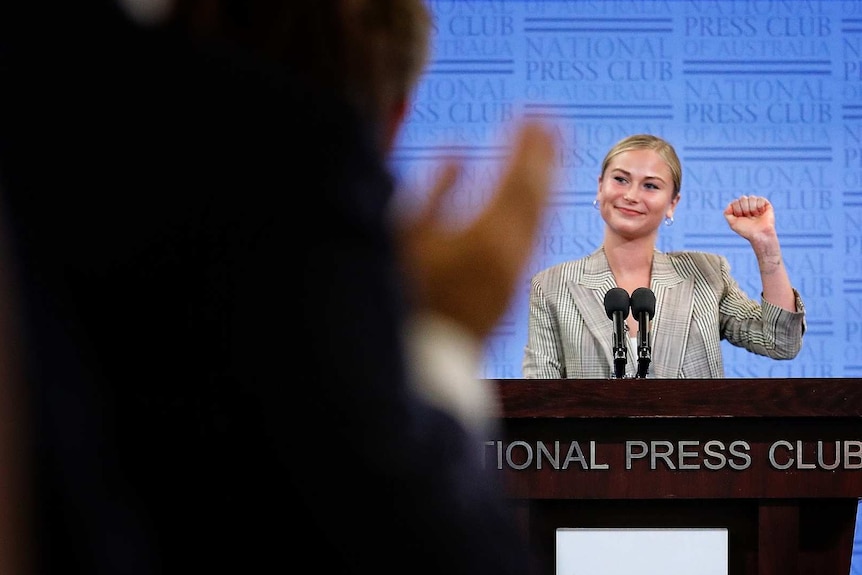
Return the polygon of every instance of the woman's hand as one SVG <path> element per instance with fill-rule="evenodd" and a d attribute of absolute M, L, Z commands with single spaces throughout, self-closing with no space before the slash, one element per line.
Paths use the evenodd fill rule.
<path fill-rule="evenodd" d="M 733 231 L 750 242 L 756 249 L 756 244 L 770 241 L 776 237 L 775 219 L 774 210 L 769 200 L 764 197 L 743 195 L 730 202 L 724 211 L 724 217 Z"/>

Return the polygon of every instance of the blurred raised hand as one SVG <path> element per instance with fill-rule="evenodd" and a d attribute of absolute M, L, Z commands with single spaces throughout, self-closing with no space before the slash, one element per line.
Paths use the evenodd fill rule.
<path fill-rule="evenodd" d="M 443 218 L 442 207 L 456 183 L 460 166 L 450 162 L 437 181 L 424 208 L 400 228 L 402 255 L 417 307 L 421 310 L 441 314 L 459 323 L 478 338 L 484 339 L 500 320 L 510 304 L 518 281 L 530 259 L 555 174 L 554 161 L 557 145 L 550 130 L 538 123 L 530 122 L 521 125 L 516 134 L 512 153 L 488 203 L 480 213 L 465 226 L 455 228 Z"/>

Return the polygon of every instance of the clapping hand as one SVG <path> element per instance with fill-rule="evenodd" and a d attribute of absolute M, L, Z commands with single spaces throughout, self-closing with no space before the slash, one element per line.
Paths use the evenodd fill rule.
<path fill-rule="evenodd" d="M 537 123 L 525 123 L 517 133 L 512 155 L 508 160 L 503 174 L 485 208 L 464 227 L 454 228 L 443 220 L 441 207 L 457 181 L 458 166 L 452 163 L 443 170 L 422 212 L 401 229 L 400 242 L 403 260 L 416 306 L 446 316 L 460 324 L 480 339 L 484 339 L 498 323 L 510 304 L 519 279 L 529 261 L 553 181 L 556 146 L 552 133 Z"/>

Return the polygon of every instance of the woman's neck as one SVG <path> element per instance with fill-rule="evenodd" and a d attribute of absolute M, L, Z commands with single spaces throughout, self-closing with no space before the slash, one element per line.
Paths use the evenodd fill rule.
<path fill-rule="evenodd" d="M 608 263 L 618 286 L 624 288 L 630 293 L 638 287 L 650 287 L 651 273 L 655 247 L 654 241 L 650 238 L 644 238 L 636 240 L 625 240 L 621 241 L 617 238 L 605 236 L 603 247 Z"/>
<path fill-rule="evenodd" d="M 628 267 L 638 268 L 651 266 L 655 249 L 655 238 L 651 237 L 638 238 L 633 240 L 621 238 L 612 234 L 606 234 L 602 245 L 609 263 L 618 263 Z"/>

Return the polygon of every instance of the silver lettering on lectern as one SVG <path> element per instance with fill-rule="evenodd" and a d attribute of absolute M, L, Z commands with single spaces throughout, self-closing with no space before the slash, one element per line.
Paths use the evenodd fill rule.
<path fill-rule="evenodd" d="M 832 448 L 826 449 L 827 442 L 816 441 L 816 463 L 812 455 L 804 451 L 804 442 L 798 439 L 795 443 L 785 440 L 778 440 L 771 445 L 768 452 L 768 458 L 771 466 L 776 469 L 783 470 L 793 468 L 801 470 L 813 469 L 832 470 L 841 466 L 844 470 L 862 469 L 862 441 L 839 441 L 831 442 Z"/>
<path fill-rule="evenodd" d="M 584 470 L 604 470 L 609 469 L 609 465 L 598 461 L 597 445 L 595 441 L 589 441 L 589 460 L 586 458 L 579 441 L 570 441 L 567 448 L 559 441 L 554 441 L 549 449 L 548 443 L 541 441 L 536 441 L 535 448 L 530 443 L 518 440 L 507 444 L 504 450 L 504 441 L 493 441 L 485 442 L 485 447 L 495 447 L 496 463 L 496 468 L 501 470 L 505 467 L 520 470 L 533 466 L 537 469 L 542 469 L 546 464 L 551 468 L 557 470 L 566 470 L 574 464 Z M 561 444 L 566 451 L 561 460 Z"/>
<path fill-rule="evenodd" d="M 727 465 L 736 470 L 745 470 L 751 465 L 750 446 L 747 442 L 739 440 L 734 441 L 727 446 L 722 442 L 714 440 L 703 443 L 702 453 L 697 449 L 702 443 L 698 441 L 680 441 L 675 444 L 664 440 L 647 442 L 638 440 L 625 441 L 625 470 L 631 470 L 637 460 L 648 459 L 650 470 L 656 470 L 660 463 L 668 470 L 696 470 L 705 467 L 712 470 L 722 469 Z M 696 458 L 700 459 L 698 463 L 689 462 Z"/>
<path fill-rule="evenodd" d="M 618 450 L 600 441 L 558 441 L 491 440 L 484 442 L 485 456 L 481 459 L 485 465 L 493 462 L 498 470 L 550 469 L 557 471 L 581 470 L 585 471 L 608 470 L 622 462 L 626 471 L 637 470 L 686 471 L 703 469 L 714 471 L 729 469 L 740 471 L 750 470 L 753 462 L 751 443 L 744 440 L 735 440 L 728 443 L 718 440 L 701 441 L 697 440 L 627 440 L 623 442 L 623 462 L 617 459 Z M 771 469 L 781 471 L 807 471 L 811 472 L 862 471 L 862 440 L 811 441 L 787 439 L 777 439 L 766 447 L 766 460 L 758 459 L 759 466 L 768 464 Z"/>

